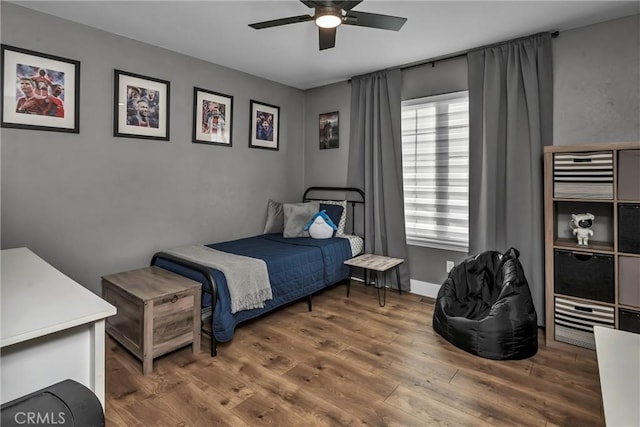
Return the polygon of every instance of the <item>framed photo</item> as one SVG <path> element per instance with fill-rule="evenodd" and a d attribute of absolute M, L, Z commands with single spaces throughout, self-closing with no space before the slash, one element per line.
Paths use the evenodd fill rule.
<path fill-rule="evenodd" d="M 1 49 L 1 61 L 2 77 L 1 92 L 2 127 L 74 133 L 79 133 L 79 102 L 80 62 L 46 54 L 10 46 L 2 44 Z"/>
<path fill-rule="evenodd" d="M 251 124 L 249 142 L 249 147 L 275 150 L 279 150 L 279 107 L 252 100 L 250 102 L 251 120 Z"/>
<path fill-rule="evenodd" d="M 319 145 L 320 149 L 328 149 L 339 148 L 339 112 L 333 112 L 329 113 L 324 113 L 319 115 Z"/>
<path fill-rule="evenodd" d="M 170 83 L 167 81 L 126 72 L 115 69 L 114 76 L 114 137 L 128 137 L 169 141 L 169 125 Z"/>
<path fill-rule="evenodd" d="M 192 142 L 199 143 L 228 146 L 232 146 L 233 97 L 199 88 L 194 87 L 194 105 L 193 114 L 194 120 L 193 135 Z"/>

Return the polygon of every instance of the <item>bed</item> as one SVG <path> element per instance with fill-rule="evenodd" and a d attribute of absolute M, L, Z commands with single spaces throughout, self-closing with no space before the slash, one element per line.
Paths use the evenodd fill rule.
<path fill-rule="evenodd" d="M 355 234 L 356 216 L 360 222 L 364 219 L 364 194 L 360 189 L 341 187 L 310 187 L 304 193 L 302 203 L 315 203 L 324 208 L 332 209 L 340 205 L 338 230 L 335 236 L 327 239 L 314 239 L 310 237 L 285 237 L 287 230 L 280 232 L 267 232 L 272 219 L 272 200 L 269 201 L 269 213 L 264 234 L 230 241 L 157 252 L 152 257 L 151 264 L 200 282 L 202 286 L 202 331 L 211 337 L 211 356 L 217 355 L 217 342 L 231 342 L 236 327 L 243 322 L 256 318 L 285 305 L 306 298 L 310 312 L 312 308 L 312 296 L 325 288 L 346 282 L 348 297 L 350 269 L 343 262 L 360 254 L 364 248 L 363 239 Z M 253 299 L 247 304 L 237 304 L 238 288 L 256 286 L 260 295 L 267 291 L 270 298 L 257 302 Z M 257 294 L 251 293 L 251 299 Z"/>

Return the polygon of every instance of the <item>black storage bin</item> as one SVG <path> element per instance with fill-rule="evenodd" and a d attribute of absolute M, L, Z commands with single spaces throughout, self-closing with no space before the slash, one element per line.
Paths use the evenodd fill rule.
<path fill-rule="evenodd" d="M 612 255 L 602 254 L 591 254 L 561 250 L 555 250 L 554 257 L 554 280 L 556 293 L 600 301 L 614 303 L 614 263 Z"/>
<path fill-rule="evenodd" d="M 640 312 L 624 309 L 619 309 L 619 329 L 622 330 L 640 334 Z"/>
<path fill-rule="evenodd" d="M 640 204 L 618 204 L 618 251 L 628 253 L 640 254 Z"/>
<path fill-rule="evenodd" d="M 2 427 L 32 425 L 54 425 L 62 427 L 103 427 L 105 423 L 104 415 L 102 406 L 96 395 L 89 389 L 83 385 L 73 380 L 66 380 L 1 405 L 1 423 Z"/>

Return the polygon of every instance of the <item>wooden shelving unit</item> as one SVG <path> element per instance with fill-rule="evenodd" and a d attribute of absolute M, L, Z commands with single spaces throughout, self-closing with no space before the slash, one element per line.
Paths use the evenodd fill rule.
<path fill-rule="evenodd" d="M 544 147 L 545 249 L 545 274 L 546 344 L 552 347 L 576 348 L 575 345 L 591 348 L 589 344 L 576 343 L 571 339 L 566 339 L 567 327 L 563 320 L 562 309 L 556 309 L 557 298 L 561 303 L 576 302 L 576 330 L 583 338 L 589 334 L 588 328 L 580 324 L 582 315 L 594 317 L 600 316 L 599 310 L 609 313 L 613 310 L 612 326 L 620 328 L 620 309 L 640 318 L 640 300 L 633 295 L 640 295 L 640 288 L 631 288 L 628 279 L 640 270 L 640 253 L 619 251 L 619 205 L 640 205 L 640 142 L 614 143 Z M 611 153 L 613 161 L 612 198 L 596 195 L 593 199 L 582 194 L 574 199 L 563 190 L 562 197 L 554 197 L 554 159 L 557 154 L 581 157 L 591 153 Z M 558 251 L 585 259 L 589 262 L 589 257 L 613 261 L 611 286 L 613 286 L 613 302 L 598 298 L 586 298 L 579 289 L 580 277 L 568 293 L 564 284 L 556 283 L 556 255 Z M 588 213 L 595 213 L 594 235 L 587 246 L 579 246 L 568 225 L 571 213 Z M 623 285 L 625 301 L 621 301 L 620 276 L 625 280 Z M 640 229 L 628 230 L 624 233 L 633 233 L 640 238 Z M 623 172 L 619 170 L 620 157 L 624 159 Z M 629 165 L 634 165 L 638 158 L 637 170 L 633 171 Z M 584 278 L 585 282 L 593 282 L 593 278 Z M 609 274 L 596 268 L 598 274 Z M 629 182 L 629 175 L 637 182 Z M 624 274 L 619 270 L 623 263 Z M 621 187 L 624 193 L 619 197 Z M 565 288 L 562 293 L 558 288 Z M 605 289 L 610 294 L 612 289 Z M 637 281 L 634 286 L 640 286 Z"/>

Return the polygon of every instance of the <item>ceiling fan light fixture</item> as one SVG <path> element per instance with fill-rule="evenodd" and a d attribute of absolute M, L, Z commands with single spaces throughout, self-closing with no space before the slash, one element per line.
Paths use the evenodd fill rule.
<path fill-rule="evenodd" d="M 249 27 L 259 30 L 265 28 L 278 27 L 286 25 L 313 21 L 318 28 L 319 51 L 335 47 L 337 27 L 343 25 L 398 31 L 408 19 L 402 17 L 357 11 L 352 10 L 364 0 L 357 1 L 319 0 L 299 1 L 314 11 L 313 15 L 308 14 L 265 21 L 249 24 Z"/>
<path fill-rule="evenodd" d="M 335 28 L 339 26 L 342 22 L 342 16 L 340 11 L 333 8 L 326 8 L 329 10 L 320 11 L 315 15 L 314 19 L 317 26 L 323 28 Z"/>

